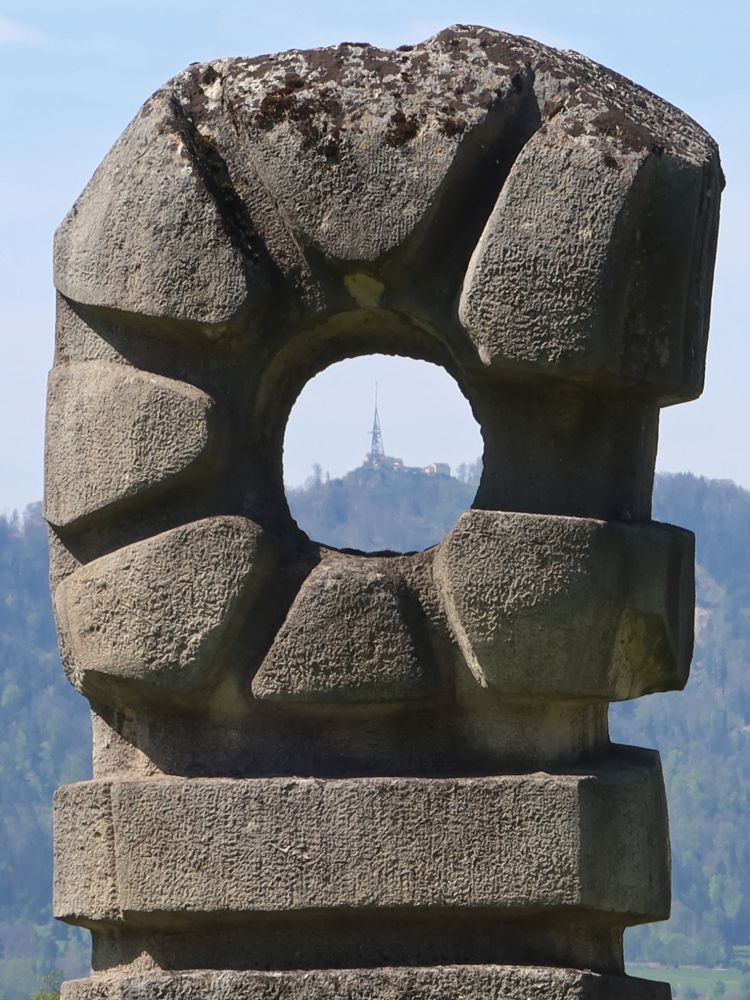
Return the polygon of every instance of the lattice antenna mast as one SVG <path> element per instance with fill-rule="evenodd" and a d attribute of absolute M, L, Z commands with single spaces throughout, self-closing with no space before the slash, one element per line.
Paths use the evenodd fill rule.
<path fill-rule="evenodd" d="M 378 411 L 377 386 L 377 381 L 375 384 L 375 404 L 373 424 L 371 434 L 370 459 L 375 460 L 385 458 L 385 453 Z"/>

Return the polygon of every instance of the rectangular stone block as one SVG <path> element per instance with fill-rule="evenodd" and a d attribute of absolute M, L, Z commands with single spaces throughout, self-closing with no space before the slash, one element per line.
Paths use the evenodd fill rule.
<path fill-rule="evenodd" d="M 231 780 L 161 778 L 88 782 L 61 788 L 56 799 L 56 916 L 74 922 L 136 920 L 155 927 L 180 926 L 210 914 L 241 916 L 314 910 L 499 910 L 513 917 L 544 910 L 557 920 L 572 911 L 603 914 L 619 925 L 666 917 L 669 909 L 669 863 L 663 788 L 657 754 L 633 751 L 616 755 L 590 771 L 565 775 L 537 774 L 445 779 L 387 778 L 332 780 L 281 778 Z M 109 819 L 99 816 L 109 790 Z M 95 809 L 97 823 L 80 822 Z"/>
<path fill-rule="evenodd" d="M 451 1000 L 598 1000 L 669 1000 L 671 993 L 668 984 L 625 977 L 601 976 L 585 971 L 504 966 L 441 966 L 429 968 L 391 968 L 301 971 L 287 973 L 220 971 L 184 973 L 152 973 L 123 977 L 119 976 L 69 982 L 63 986 L 62 1000 L 299 1000 Z"/>

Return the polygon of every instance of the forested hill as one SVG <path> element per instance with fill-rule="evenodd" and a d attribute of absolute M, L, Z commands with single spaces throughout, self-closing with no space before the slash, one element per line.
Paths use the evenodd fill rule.
<path fill-rule="evenodd" d="M 373 551 L 390 550 L 403 552 L 426 548 L 440 541 L 451 529 L 462 512 L 471 506 L 481 470 L 481 462 L 459 467 L 459 477 L 399 471 L 391 468 L 362 466 L 337 479 L 323 478 L 320 466 L 313 466 L 313 474 L 302 488 L 287 491 L 291 510 L 300 525 L 314 539 L 337 547 Z"/>
<path fill-rule="evenodd" d="M 90 769 L 90 727 L 86 703 L 70 687 L 61 672 L 49 598 L 47 536 L 37 504 L 22 517 L 0 518 L 0 998 L 25 1000 L 41 985 L 44 976 L 56 969 L 73 975 L 86 967 L 81 934 L 51 920 L 51 797 L 56 785 L 88 776 Z"/>
<path fill-rule="evenodd" d="M 715 965 L 741 962 L 750 952 L 750 784 L 747 773 L 750 756 L 750 493 L 726 482 L 681 475 L 657 478 L 654 518 L 690 527 L 697 535 L 698 577 L 698 638 L 691 682 L 684 693 L 653 696 L 612 709 L 614 739 L 662 749 L 672 824 L 675 904 L 671 922 L 629 932 L 628 949 L 631 959 Z M 89 775 L 90 732 L 85 702 L 68 687 L 58 661 L 48 593 L 46 536 L 37 506 L 21 517 L 0 518 L 0 950 L 0 999 L 26 1000 L 55 967 L 72 976 L 85 969 L 86 953 L 80 934 L 50 921 L 50 802 L 56 785 Z M 341 479 L 326 480 L 317 470 L 303 489 L 290 491 L 290 506 L 303 527 L 317 539 L 344 547 L 409 550 L 425 547 L 442 537 L 472 500 L 477 465 L 461 469 L 459 478 L 359 468 Z"/>
<path fill-rule="evenodd" d="M 697 588 L 696 641 L 691 677 L 685 692 L 652 696 L 613 708 L 613 739 L 661 749 L 669 800 L 673 856 L 673 915 L 670 922 L 631 932 L 630 953 L 645 959 L 668 959 L 684 963 L 723 964 L 750 953 L 750 842 L 748 831 L 750 809 L 750 493 L 727 481 L 708 480 L 687 475 L 657 477 L 653 518 L 688 527 L 696 533 Z"/>

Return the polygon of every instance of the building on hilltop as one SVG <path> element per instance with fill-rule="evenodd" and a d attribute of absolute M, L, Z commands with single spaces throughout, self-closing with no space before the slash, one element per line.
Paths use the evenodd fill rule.
<path fill-rule="evenodd" d="M 451 476 L 451 466 L 447 463 L 439 462 L 435 462 L 428 465 L 421 470 L 426 475 L 436 475 Z"/>
<path fill-rule="evenodd" d="M 370 434 L 370 448 L 363 461 L 363 467 L 380 468 L 387 468 L 396 471 L 414 474 L 436 476 L 451 476 L 451 469 L 449 464 L 441 462 L 434 462 L 424 467 L 412 467 L 406 466 L 401 458 L 390 456 L 385 452 L 378 410 L 377 395 L 377 386 L 376 384 L 375 397 L 375 407 L 372 428 Z"/>

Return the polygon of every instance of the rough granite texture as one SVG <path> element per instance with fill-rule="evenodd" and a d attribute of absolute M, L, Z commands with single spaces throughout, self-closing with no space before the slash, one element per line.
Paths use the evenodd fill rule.
<path fill-rule="evenodd" d="M 52 370 L 49 383 L 46 431 L 46 446 L 49 455 L 45 494 L 45 512 L 50 523 L 60 527 L 75 526 L 91 514 L 123 504 L 132 498 L 149 501 L 158 488 L 179 489 L 200 471 L 200 460 L 214 443 L 213 401 L 197 387 L 120 365 L 94 362 L 62 365 Z"/>
<path fill-rule="evenodd" d="M 422 610 L 410 592 L 403 574 L 393 570 L 393 560 L 346 558 L 326 561 L 307 577 L 252 685 L 253 696 L 262 700 L 287 701 L 348 700 L 364 702 L 394 701 L 429 698 L 438 693 L 439 678 L 429 663 L 421 661 L 419 653 Z"/>
<path fill-rule="evenodd" d="M 569 909 L 643 920 L 665 918 L 667 846 L 663 824 L 664 808 L 658 757 L 646 756 L 640 761 L 613 761 L 599 773 L 510 775 L 500 777 L 445 779 L 194 779 L 188 783 L 172 778 L 88 782 L 59 789 L 55 806 L 63 830 L 56 843 L 55 912 L 62 918 L 117 921 L 138 913 L 139 923 L 169 926 L 171 915 L 230 912 L 239 916 L 261 912 L 460 908 L 546 913 L 560 920 Z M 604 842 L 618 859 L 617 867 L 603 871 L 593 846 Z M 80 878 L 80 857 L 88 858 L 95 878 L 89 885 Z"/>
<path fill-rule="evenodd" d="M 128 687 L 117 682 L 136 682 L 139 693 L 142 685 L 164 687 L 175 694 L 209 686 L 221 664 L 216 662 L 222 643 L 231 637 L 233 621 L 239 614 L 252 613 L 249 605 L 265 581 L 271 560 L 261 527 L 242 517 L 216 517 L 193 522 L 133 544 L 90 562 L 65 579 L 53 593 L 65 670 L 74 685 L 90 696 L 127 698 Z"/>
<path fill-rule="evenodd" d="M 464 514 L 440 548 L 435 572 L 452 629 L 476 681 L 510 698 L 601 698 L 611 701 L 637 697 L 656 689 L 678 689 L 686 684 L 692 651 L 694 604 L 694 545 L 692 533 L 665 524 L 630 525 L 584 519 L 474 510 Z"/>
<path fill-rule="evenodd" d="M 58 230 L 54 249 L 58 318 L 48 406 L 45 509 L 50 526 L 52 595 L 66 673 L 93 706 L 95 780 L 61 789 L 56 799 L 56 913 L 92 930 L 92 976 L 63 987 L 64 1000 L 433 1000 L 668 1000 L 669 987 L 624 976 L 622 930 L 669 914 L 669 831 L 658 756 L 609 744 L 607 704 L 685 685 L 692 651 L 693 539 L 687 531 L 650 521 L 659 407 L 698 396 L 702 389 L 722 175 L 714 140 L 680 110 L 583 56 L 482 27 L 455 26 L 422 43 L 388 52 L 362 43 L 192 65 L 151 96 L 119 139 Z M 485 467 L 473 507 L 435 549 L 412 554 L 339 552 L 309 539 L 290 517 L 281 474 L 284 430 L 293 402 L 308 379 L 336 360 L 368 353 L 393 353 L 439 363 L 457 380 L 483 430 Z"/>
<path fill-rule="evenodd" d="M 138 975 L 125 979 L 80 980 L 63 985 L 62 1000 L 289 1000 L 300 997 L 310 1000 L 420 1000 L 524 1000 L 540 998 L 547 1000 L 668 1000 L 671 993 L 667 984 L 629 978 L 604 976 L 571 970 L 490 966 L 454 966 L 406 969 L 400 968 L 282 973 L 266 972 L 210 972 L 175 975 Z"/>

